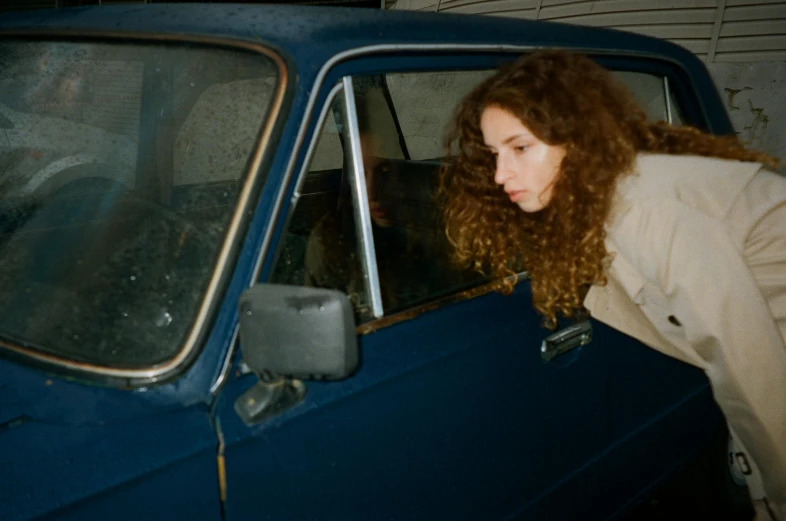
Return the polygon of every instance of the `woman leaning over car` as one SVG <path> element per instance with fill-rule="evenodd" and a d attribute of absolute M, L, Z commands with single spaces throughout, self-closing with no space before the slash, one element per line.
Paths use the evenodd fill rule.
<path fill-rule="evenodd" d="M 763 153 L 745 150 L 736 138 L 713 136 L 691 128 L 649 122 L 628 91 L 605 70 L 586 57 L 559 51 L 538 51 L 504 67 L 469 94 L 458 107 L 447 147 L 459 152 L 442 170 L 442 194 L 447 198 L 446 229 L 459 261 L 498 276 L 501 289 L 510 291 L 513 278 L 502 278 L 524 268 L 530 275 L 534 306 L 552 329 L 559 314 L 569 317 L 584 311 L 657 350 L 703 369 L 709 378 L 715 398 L 726 417 L 736 443 L 754 472 L 746 478 L 760 516 L 786 521 L 786 180 L 762 167 L 773 167 L 777 161 Z"/>

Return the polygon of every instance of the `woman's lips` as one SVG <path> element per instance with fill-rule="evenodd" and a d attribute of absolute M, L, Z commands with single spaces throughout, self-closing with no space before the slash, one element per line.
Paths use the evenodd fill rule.
<path fill-rule="evenodd" d="M 384 210 L 380 207 L 378 203 L 373 203 L 373 202 L 369 204 L 370 210 L 370 212 L 373 217 L 380 218 L 384 218 L 386 214 Z"/>
<path fill-rule="evenodd" d="M 506 192 L 508 195 L 510 200 L 515 203 L 520 201 L 526 196 L 527 192 L 527 190 L 519 190 L 515 191 L 510 191 Z"/>

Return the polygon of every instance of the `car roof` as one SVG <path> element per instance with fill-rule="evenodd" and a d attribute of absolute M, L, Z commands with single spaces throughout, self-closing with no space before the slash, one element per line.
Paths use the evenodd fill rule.
<path fill-rule="evenodd" d="M 345 51 L 374 45 L 449 44 L 504 46 L 553 46 L 604 52 L 629 53 L 667 57 L 677 62 L 700 64 L 698 58 L 683 48 L 664 40 L 610 29 L 490 16 L 372 9 L 294 5 L 210 4 L 145 4 L 49 9 L 4 15 L 0 20 L 0 32 L 32 32 L 71 31 L 78 34 L 95 33 L 146 33 L 156 35 L 179 35 L 191 38 L 221 38 L 267 44 L 285 52 L 301 65 L 316 66 Z"/>

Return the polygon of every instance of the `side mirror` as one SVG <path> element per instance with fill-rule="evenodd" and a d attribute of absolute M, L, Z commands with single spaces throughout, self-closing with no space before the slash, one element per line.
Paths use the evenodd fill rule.
<path fill-rule="evenodd" d="M 240 339 L 244 360 L 249 367 L 258 374 L 271 374 L 300 379 L 323 379 L 334 380 L 346 378 L 357 368 L 359 356 L 352 305 L 346 295 L 338 291 L 316 288 L 265 283 L 256 285 L 244 292 L 239 300 L 240 320 Z"/>

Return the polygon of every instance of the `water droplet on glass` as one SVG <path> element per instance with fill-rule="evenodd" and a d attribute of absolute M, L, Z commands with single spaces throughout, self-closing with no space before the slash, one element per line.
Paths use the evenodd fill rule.
<path fill-rule="evenodd" d="M 245 313 L 249 316 L 253 314 L 252 313 L 250 310 Z"/>
<path fill-rule="evenodd" d="M 136 280 L 136 277 L 132 275 L 130 278 L 131 282 L 132 281 Z"/>
<path fill-rule="evenodd" d="M 172 316 L 167 312 L 163 312 L 156 321 L 156 325 L 159 327 L 165 327 L 172 323 Z"/>
<path fill-rule="evenodd" d="M 79 338 L 78 334 L 75 334 L 74 337 L 74 339 L 78 339 Z"/>
<path fill-rule="evenodd" d="M 196 84 L 192 82 L 191 84 L 190 82 L 190 87 L 194 87 L 195 85 Z"/>

